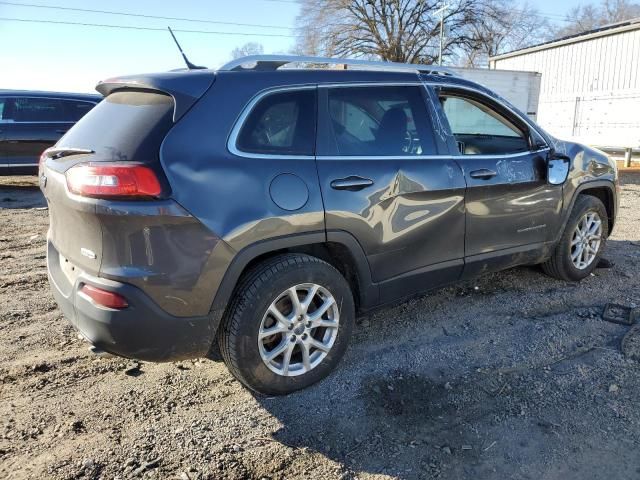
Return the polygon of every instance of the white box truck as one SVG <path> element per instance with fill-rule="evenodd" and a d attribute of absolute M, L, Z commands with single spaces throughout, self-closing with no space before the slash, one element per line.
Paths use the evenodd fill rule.
<path fill-rule="evenodd" d="M 469 68 L 447 67 L 461 77 L 471 80 L 483 85 L 499 94 L 535 121 L 537 116 L 540 93 L 541 79 L 541 74 L 534 72 L 503 70 L 477 69 Z"/>

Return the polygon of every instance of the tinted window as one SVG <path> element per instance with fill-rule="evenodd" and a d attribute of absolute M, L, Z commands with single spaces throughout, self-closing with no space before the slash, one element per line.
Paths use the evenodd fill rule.
<path fill-rule="evenodd" d="M 63 120 L 71 122 L 76 122 L 92 109 L 95 105 L 94 103 L 79 101 L 65 100 L 64 102 L 65 112 Z"/>
<path fill-rule="evenodd" d="M 456 138 L 460 152 L 464 154 L 504 154 L 528 151 L 528 142 L 525 133 L 516 125 L 492 108 L 484 104 L 471 99 L 444 95 L 441 99 L 446 117 L 453 133 Z"/>
<path fill-rule="evenodd" d="M 144 162 L 157 160 L 161 142 L 172 125 L 173 101 L 170 96 L 158 93 L 135 91 L 117 91 L 104 99 L 76 123 L 58 143 L 59 147 L 86 148 L 94 150 L 99 157 L 110 160 L 131 160 Z"/>
<path fill-rule="evenodd" d="M 0 121 L 5 120 L 7 120 L 8 114 L 8 110 L 9 109 L 5 110 L 5 105 L 8 103 L 9 99 L 0 97 Z"/>
<path fill-rule="evenodd" d="M 273 154 L 306 155 L 313 155 L 315 147 L 316 97 L 316 90 L 302 90 L 276 93 L 266 96 L 253 109 L 242 127 L 238 137 L 236 146 L 239 150 L 250 153 Z"/>
<path fill-rule="evenodd" d="M 12 120 L 16 122 L 33 122 L 64 121 L 65 116 L 64 107 L 64 102 L 58 99 L 42 98 L 35 98 L 26 97 L 22 98 L 15 98 L 13 106 Z"/>
<path fill-rule="evenodd" d="M 359 87 L 337 88 L 329 90 L 329 113 L 336 147 L 339 155 L 389 156 L 422 155 L 435 153 L 435 147 L 427 116 L 426 107 L 419 87 L 394 87 Z"/>

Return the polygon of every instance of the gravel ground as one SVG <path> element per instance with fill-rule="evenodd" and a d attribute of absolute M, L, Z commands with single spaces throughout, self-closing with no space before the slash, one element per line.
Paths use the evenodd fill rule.
<path fill-rule="evenodd" d="M 615 267 L 598 271 L 580 284 L 563 283 L 544 276 L 538 268 L 519 268 L 435 292 L 360 319 L 350 349 L 336 372 L 318 385 L 284 398 L 255 397 L 232 378 L 222 363 L 206 359 L 163 365 L 93 357 L 59 312 L 48 290 L 45 262 L 46 209 L 33 178 L 0 178 L 0 478 L 109 479 L 146 478 L 192 479 L 401 478 L 581 479 L 585 478 L 640 479 L 640 368 L 638 352 L 623 354 L 620 341 L 630 328 L 601 320 L 602 307 L 609 302 L 632 306 L 640 305 L 640 174 L 625 174 L 619 220 L 606 252 Z M 638 348 L 638 337 L 628 338 L 625 345 Z"/>

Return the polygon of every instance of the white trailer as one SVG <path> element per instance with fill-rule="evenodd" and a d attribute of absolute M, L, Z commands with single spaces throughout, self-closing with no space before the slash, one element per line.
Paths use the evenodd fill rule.
<path fill-rule="evenodd" d="M 535 72 L 511 70 L 499 70 L 481 69 L 461 68 L 447 67 L 460 76 L 480 84 L 496 92 L 534 120 L 537 120 L 541 81 L 541 74 Z"/>
<path fill-rule="evenodd" d="M 625 150 L 625 163 L 630 164 L 632 150 L 640 148 L 640 18 L 606 26 L 578 35 L 503 54 L 490 58 L 490 68 L 498 70 L 528 70 L 542 73 L 542 81 L 538 119 L 541 126 L 557 137 L 577 141 L 608 150 Z"/>

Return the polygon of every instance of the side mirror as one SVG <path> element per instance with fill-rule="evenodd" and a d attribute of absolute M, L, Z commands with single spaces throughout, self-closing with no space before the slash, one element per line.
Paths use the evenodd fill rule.
<path fill-rule="evenodd" d="M 554 185 L 561 185 L 567 180 L 570 166 L 570 157 L 558 153 L 555 149 L 551 149 L 547 157 L 548 177 L 548 183 Z"/>

